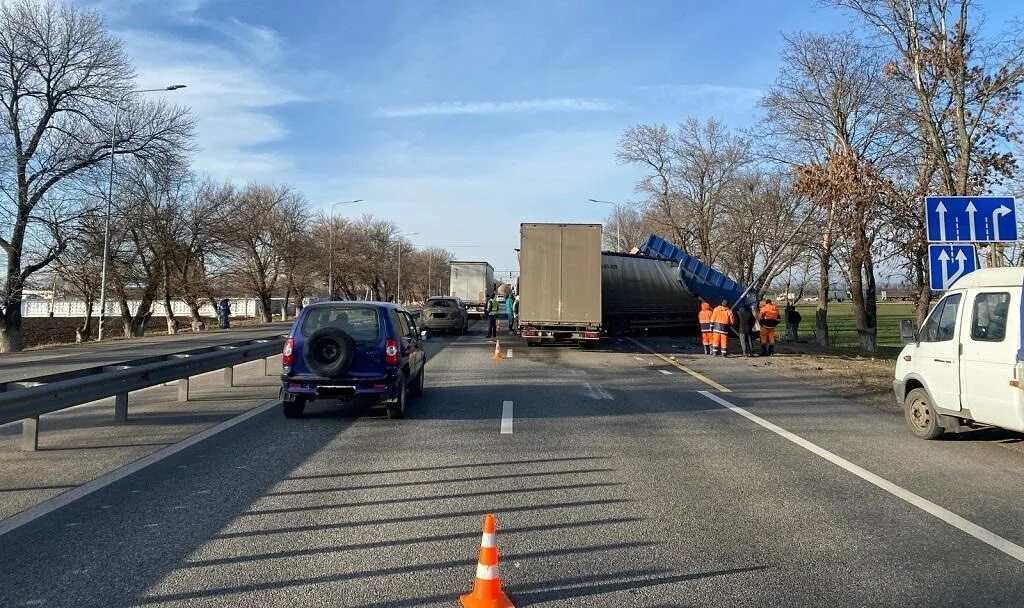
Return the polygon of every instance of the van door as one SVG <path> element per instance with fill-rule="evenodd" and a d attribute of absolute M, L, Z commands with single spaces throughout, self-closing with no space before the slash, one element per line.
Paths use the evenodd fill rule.
<path fill-rule="evenodd" d="M 1019 423 L 1014 408 L 1014 392 L 1020 390 L 1009 385 L 1014 376 L 1014 369 L 1016 361 L 1016 338 L 1020 321 L 1015 314 L 1011 320 L 1010 310 L 1015 310 L 1020 306 L 1008 289 L 993 288 L 972 294 L 969 312 L 965 309 L 964 321 L 969 323 L 963 333 L 963 353 L 961 359 L 963 402 L 974 420 L 999 426 L 1012 426 Z"/>
<path fill-rule="evenodd" d="M 922 327 L 920 334 L 920 340 L 913 355 L 916 360 L 914 367 L 921 377 L 936 407 L 952 411 L 961 411 L 961 390 L 959 356 L 960 338 L 958 330 L 961 305 L 964 293 L 959 292 L 946 295 L 934 308 Z"/>

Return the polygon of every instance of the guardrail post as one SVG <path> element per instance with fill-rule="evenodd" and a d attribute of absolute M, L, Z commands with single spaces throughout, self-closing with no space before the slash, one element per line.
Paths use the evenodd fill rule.
<path fill-rule="evenodd" d="M 115 422 L 126 422 L 128 413 L 128 392 L 116 394 L 115 397 L 115 407 L 114 414 Z"/>
<path fill-rule="evenodd" d="M 21 451 L 37 451 L 39 439 L 39 416 L 34 416 L 22 420 L 22 433 L 20 447 Z M 36 382 L 14 382 L 6 384 L 6 390 L 10 391 L 38 386 L 44 383 Z"/>
<path fill-rule="evenodd" d="M 35 417 L 24 419 L 22 425 L 21 451 L 38 451 L 39 429 L 39 416 Z"/>
<path fill-rule="evenodd" d="M 177 400 L 180 402 L 187 402 L 189 399 L 189 383 L 190 379 L 186 377 L 178 380 L 177 382 L 178 388 L 178 393 Z"/>
<path fill-rule="evenodd" d="M 224 368 L 223 373 L 223 383 L 224 387 L 233 387 L 233 366 L 229 366 Z"/>

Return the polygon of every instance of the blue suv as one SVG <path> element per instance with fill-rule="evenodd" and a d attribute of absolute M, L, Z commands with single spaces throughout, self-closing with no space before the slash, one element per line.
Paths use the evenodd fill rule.
<path fill-rule="evenodd" d="M 332 301 L 313 304 L 304 308 L 294 322 L 284 347 L 281 397 L 285 417 L 300 418 L 308 401 L 320 398 L 349 400 L 361 397 L 385 403 L 388 418 L 400 418 L 405 414 L 407 398 L 420 395 L 423 390 L 426 358 L 415 321 L 404 308 L 391 303 L 352 301 Z"/>

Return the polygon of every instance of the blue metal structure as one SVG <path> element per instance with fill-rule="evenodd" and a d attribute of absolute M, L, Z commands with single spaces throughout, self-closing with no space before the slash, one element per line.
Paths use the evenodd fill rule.
<path fill-rule="evenodd" d="M 720 304 L 724 299 L 734 306 L 743 296 L 746 287 L 655 234 L 651 234 L 638 249 L 640 253 L 648 257 L 671 261 L 679 264 L 680 281 L 696 296 L 714 305 Z M 744 298 L 748 304 L 756 309 L 759 296 L 751 290 Z"/>

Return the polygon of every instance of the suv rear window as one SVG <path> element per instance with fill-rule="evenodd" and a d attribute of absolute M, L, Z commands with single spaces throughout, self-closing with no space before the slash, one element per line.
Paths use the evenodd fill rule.
<path fill-rule="evenodd" d="M 367 307 L 331 307 L 311 310 L 305 316 L 300 329 L 303 336 L 308 336 L 320 329 L 327 327 L 335 327 L 349 334 L 357 344 L 375 344 L 379 341 L 380 329 L 378 312 L 375 308 Z"/>
<path fill-rule="evenodd" d="M 457 307 L 456 301 L 453 299 L 429 299 L 426 303 L 426 307 L 449 308 L 453 308 Z"/>

